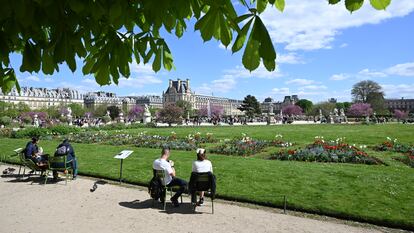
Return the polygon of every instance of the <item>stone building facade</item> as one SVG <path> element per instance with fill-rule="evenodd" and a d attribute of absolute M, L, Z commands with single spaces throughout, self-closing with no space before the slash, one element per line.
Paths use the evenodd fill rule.
<path fill-rule="evenodd" d="M 268 113 L 270 109 L 273 109 L 273 113 L 278 114 L 279 114 L 281 109 L 286 106 L 289 105 L 296 104 L 299 100 L 298 95 L 294 95 L 290 96 L 285 96 L 283 101 L 276 101 L 274 100 L 270 97 L 267 98 L 261 103 L 261 107 L 262 113 Z"/>
<path fill-rule="evenodd" d="M 202 95 L 197 94 L 191 91 L 189 79 L 183 80 L 178 79 L 177 81 L 169 80 L 169 85 L 167 89 L 163 94 L 162 100 L 164 105 L 171 103 L 175 103 L 181 100 L 186 101 L 192 104 L 192 108 L 197 110 L 205 107 L 212 106 L 218 106 L 223 107 L 224 111 L 224 115 L 230 116 L 231 115 L 243 115 L 244 113 L 237 109 L 241 105 L 243 101 L 221 97 Z"/>
<path fill-rule="evenodd" d="M 79 104 L 83 106 L 84 102 L 84 95 L 78 91 L 68 88 L 46 89 L 48 88 L 22 87 L 19 95 L 18 91 L 14 87 L 9 94 L 5 95 L 0 90 L 0 101 L 8 103 L 19 104 L 17 103 L 22 102 L 26 104 L 32 109 L 49 108 L 47 107 L 66 105 L 73 103 Z"/>
<path fill-rule="evenodd" d="M 388 109 L 392 112 L 396 109 L 411 112 L 409 113 L 414 113 L 414 99 L 408 99 L 402 98 L 400 99 L 385 99 L 385 104 Z"/>

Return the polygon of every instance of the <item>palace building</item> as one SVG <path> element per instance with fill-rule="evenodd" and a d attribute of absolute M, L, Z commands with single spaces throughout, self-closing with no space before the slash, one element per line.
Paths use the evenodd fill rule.
<path fill-rule="evenodd" d="M 162 98 L 164 106 L 170 103 L 175 103 L 180 100 L 188 102 L 192 104 L 192 109 L 200 109 L 205 108 L 209 106 L 218 106 L 223 107 L 224 111 L 224 115 L 243 115 L 243 112 L 237 108 L 241 106 L 242 102 L 241 100 L 230 99 L 228 98 L 196 94 L 196 93 L 191 91 L 189 79 L 183 80 L 177 79 L 177 82 L 170 79 L 169 81 L 169 85 L 166 91 L 162 93 Z"/>
<path fill-rule="evenodd" d="M 30 108 L 34 109 L 45 108 L 53 106 L 67 105 L 73 103 L 75 103 L 83 105 L 84 101 L 84 95 L 77 91 L 69 88 L 62 88 L 52 89 L 29 87 L 22 87 L 20 94 L 14 87 L 9 94 L 5 95 L 0 91 L 0 101 L 8 103 L 18 104 L 20 102 L 27 104 Z"/>

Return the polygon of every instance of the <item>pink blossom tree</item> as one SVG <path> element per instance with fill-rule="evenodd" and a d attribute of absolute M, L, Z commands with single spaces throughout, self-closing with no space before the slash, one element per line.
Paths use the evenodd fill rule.
<path fill-rule="evenodd" d="M 301 107 L 296 105 L 291 105 L 293 104 L 285 106 L 282 109 L 282 113 L 286 115 L 291 115 L 289 116 L 298 115 L 302 115 L 303 113 L 303 111 Z"/>
<path fill-rule="evenodd" d="M 143 112 L 144 112 L 144 108 L 143 107 L 139 105 L 134 105 L 136 106 L 133 106 L 130 110 L 128 114 L 128 117 L 132 119 L 136 119 L 141 117 Z"/>
<path fill-rule="evenodd" d="M 210 107 L 211 113 L 211 117 L 217 118 L 223 115 L 224 113 L 224 108 L 222 106 L 216 105 L 211 105 Z M 204 116 L 208 116 L 208 106 L 203 106 L 202 108 L 198 110 L 198 116 L 202 117 Z"/>
<path fill-rule="evenodd" d="M 353 105 L 349 108 L 348 113 L 353 116 L 357 116 L 360 117 L 365 116 L 365 117 L 369 116 L 373 113 L 373 109 L 372 109 L 370 104 L 364 103 L 354 103 L 356 104 L 351 104 Z"/>
<path fill-rule="evenodd" d="M 406 119 L 408 116 L 408 112 L 403 111 L 396 109 L 394 111 L 394 117 L 398 119 L 399 120 Z"/>

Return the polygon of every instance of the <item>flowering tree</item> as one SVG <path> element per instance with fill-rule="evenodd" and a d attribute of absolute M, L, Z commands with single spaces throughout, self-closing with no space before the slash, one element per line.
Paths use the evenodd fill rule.
<path fill-rule="evenodd" d="M 136 119 L 142 116 L 142 114 L 144 111 L 143 107 L 139 105 L 134 105 L 136 106 L 133 106 L 130 110 L 128 114 L 128 117 L 132 119 Z"/>
<path fill-rule="evenodd" d="M 168 124 L 170 127 L 172 123 L 181 123 L 181 117 L 183 113 L 183 109 L 179 107 L 174 104 L 167 104 L 165 107 L 158 112 L 158 118 L 163 122 L 168 123 Z"/>
<path fill-rule="evenodd" d="M 295 115 L 301 115 L 303 112 L 302 108 L 296 105 L 286 105 L 288 106 L 284 106 L 282 109 L 283 114 L 290 115 L 290 116 Z"/>
<path fill-rule="evenodd" d="M 38 119 L 42 120 L 40 121 L 45 121 L 47 119 L 48 115 L 47 113 L 43 112 L 36 112 L 30 111 L 32 112 L 27 112 L 23 113 L 20 115 L 22 119 L 23 119 L 27 118 L 25 119 L 31 118 L 32 120 L 34 119 L 34 115 L 37 115 L 38 117 Z"/>
<path fill-rule="evenodd" d="M 353 116 L 360 116 L 358 117 L 365 116 L 369 116 L 373 113 L 373 109 L 372 109 L 370 104 L 362 103 L 355 103 L 349 108 L 348 113 Z"/>
<path fill-rule="evenodd" d="M 217 118 L 223 115 L 224 113 L 224 108 L 222 106 L 216 105 L 211 105 L 210 107 L 211 113 L 211 117 Z M 203 106 L 200 110 L 199 108 L 198 115 L 201 116 L 208 116 L 208 106 Z"/>
<path fill-rule="evenodd" d="M 66 116 L 69 112 L 68 111 L 67 107 L 65 106 L 61 106 L 59 110 L 60 115 Z"/>
<path fill-rule="evenodd" d="M 398 119 L 398 120 L 405 119 L 408 117 L 408 112 L 400 111 L 402 110 L 395 109 L 394 112 L 394 117 Z"/>

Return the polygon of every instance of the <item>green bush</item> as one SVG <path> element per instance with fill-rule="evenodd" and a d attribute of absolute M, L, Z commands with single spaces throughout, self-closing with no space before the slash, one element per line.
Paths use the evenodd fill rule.
<path fill-rule="evenodd" d="M 3 128 L 1 129 L 0 130 L 0 137 L 11 137 L 12 133 L 12 129 L 10 128 Z"/>
<path fill-rule="evenodd" d="M 10 117 L 6 116 L 2 116 L 1 118 L 0 116 L 0 125 L 4 125 L 6 126 L 11 124 L 12 120 Z"/>
<path fill-rule="evenodd" d="M 57 125 L 47 129 L 54 135 L 66 135 L 70 133 L 77 133 L 81 131 L 81 130 L 82 129 L 67 125 Z"/>
<path fill-rule="evenodd" d="M 29 115 L 24 116 L 22 118 L 22 122 L 23 120 L 24 124 L 31 124 L 33 120 L 32 119 Z"/>
<path fill-rule="evenodd" d="M 104 123 L 107 123 L 111 121 L 111 117 L 107 116 L 103 116 L 102 119 Z"/>
<path fill-rule="evenodd" d="M 15 131 L 12 133 L 11 137 L 16 138 L 23 138 L 40 137 L 44 137 L 50 134 L 47 128 L 36 128 L 32 127 L 34 128 L 26 128 L 21 130 Z"/>

